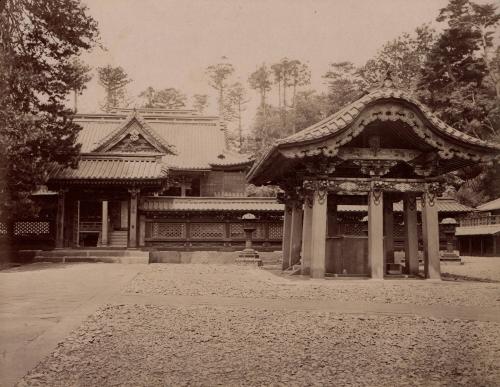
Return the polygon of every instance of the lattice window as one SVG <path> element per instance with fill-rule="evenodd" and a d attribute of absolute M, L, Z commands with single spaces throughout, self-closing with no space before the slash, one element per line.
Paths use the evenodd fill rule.
<path fill-rule="evenodd" d="M 0 222 L 0 235 L 6 235 L 7 233 L 7 227 L 5 223 Z"/>
<path fill-rule="evenodd" d="M 269 239 L 274 240 L 281 240 L 283 236 L 283 227 L 282 223 L 273 223 L 269 224 Z"/>
<path fill-rule="evenodd" d="M 367 224 L 363 222 L 348 222 L 344 223 L 340 223 L 336 226 L 338 226 L 338 235 L 349 235 L 360 236 L 367 235 Z"/>
<path fill-rule="evenodd" d="M 231 225 L 230 223 L 230 228 L 231 238 L 234 239 L 245 239 L 245 234 L 243 229 L 244 225 L 244 223 L 232 223 Z M 265 233 L 264 224 L 255 224 L 256 229 L 252 234 L 252 239 L 264 239 L 265 237 Z"/>
<path fill-rule="evenodd" d="M 186 228 L 184 223 L 175 223 L 157 222 L 153 222 L 151 229 L 151 237 L 159 239 L 182 239 L 186 238 Z"/>
<path fill-rule="evenodd" d="M 244 234 L 243 228 L 243 224 L 239 223 L 231 223 L 230 226 L 230 237 L 233 239 L 244 239 L 245 235 Z"/>
<path fill-rule="evenodd" d="M 22 222 L 16 222 L 14 226 L 14 235 L 46 235 L 50 234 L 50 223 L 42 221 L 26 221 Z"/>
<path fill-rule="evenodd" d="M 225 223 L 192 223 L 190 229 L 190 234 L 191 238 L 198 239 L 221 239 L 225 237 Z"/>

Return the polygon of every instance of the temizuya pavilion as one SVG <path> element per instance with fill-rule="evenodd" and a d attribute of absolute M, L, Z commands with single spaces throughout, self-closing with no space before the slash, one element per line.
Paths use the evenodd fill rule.
<path fill-rule="evenodd" d="M 275 143 L 253 166 L 247 176 L 249 182 L 258 185 L 279 185 L 282 189 L 285 208 L 283 239 L 284 268 L 301 262 L 302 273 L 318 279 L 327 275 L 369 275 L 375 279 L 382 279 L 394 264 L 393 203 L 403 200 L 405 243 L 405 269 L 407 275 L 417 275 L 419 271 L 419 233 L 423 242 L 425 278 L 440 279 L 439 233 L 436 199 L 442 192 L 442 174 L 473 164 L 497 162 L 500 158 L 500 145 L 480 140 L 454 129 L 435 117 L 431 111 L 406 92 L 395 88 L 391 79 L 387 78 L 382 85 L 343 109 L 314 125 Z M 367 235 L 348 236 L 336 235 L 337 205 L 358 204 L 368 205 Z M 421 202 L 421 232 L 417 223 L 417 200 Z"/>

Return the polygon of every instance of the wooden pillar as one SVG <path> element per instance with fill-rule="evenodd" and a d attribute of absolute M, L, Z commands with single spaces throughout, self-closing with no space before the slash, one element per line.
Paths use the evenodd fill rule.
<path fill-rule="evenodd" d="M 128 201 L 126 200 L 124 200 L 120 202 L 121 207 L 120 210 L 120 229 L 127 229 L 128 225 Z"/>
<path fill-rule="evenodd" d="M 108 244 L 108 201 L 102 201 L 102 212 L 101 233 L 101 246 L 107 246 Z"/>
<path fill-rule="evenodd" d="M 383 201 L 383 207 L 384 215 L 383 213 L 384 231 L 384 246 L 385 252 L 384 273 L 388 272 L 387 271 L 387 264 L 394 263 L 394 224 L 393 205 L 393 201 L 386 194 Z"/>
<path fill-rule="evenodd" d="M 290 259 L 289 266 L 292 266 L 300 262 L 300 256 L 302 240 L 303 216 L 303 211 L 301 203 L 295 202 L 292 208 L 291 222 L 290 241 Z"/>
<path fill-rule="evenodd" d="M 65 208 L 65 190 L 60 190 L 58 194 L 57 212 L 56 229 L 56 248 L 64 248 L 64 230 Z"/>
<path fill-rule="evenodd" d="M 186 188 L 187 188 L 185 184 L 183 182 L 180 186 L 181 190 L 181 196 L 184 197 L 186 196 Z"/>
<path fill-rule="evenodd" d="M 437 205 L 437 197 L 433 194 L 427 192 L 422 195 L 422 222 L 424 257 L 424 267 L 425 277 L 429 279 L 441 279 L 440 268 L 439 241 L 439 227 Z"/>
<path fill-rule="evenodd" d="M 328 200 L 328 213 L 327 228 L 328 230 L 326 235 L 331 237 L 336 235 L 338 230 L 337 229 L 337 197 L 334 195 L 329 195 Z"/>
<path fill-rule="evenodd" d="M 130 196 L 129 217 L 129 240 L 128 247 L 133 248 L 137 248 L 137 228 L 138 206 L 138 197 L 140 190 L 136 188 L 132 188 L 134 189 L 129 189 Z"/>
<path fill-rule="evenodd" d="M 311 198 L 306 197 L 304 202 L 303 217 L 302 246 L 302 260 L 301 275 L 309 275 L 310 273 L 311 262 L 312 232 L 312 207 Z"/>
<path fill-rule="evenodd" d="M 418 233 L 416 199 L 415 195 L 411 194 L 406 194 L 403 201 L 404 213 L 405 250 L 405 273 L 411 275 L 417 275 L 419 272 L 418 245 Z"/>
<path fill-rule="evenodd" d="M 327 223 L 327 206 L 328 198 L 327 191 L 322 189 L 316 189 L 313 197 L 312 220 L 311 238 L 312 240 L 311 252 L 312 250 L 310 272 L 312 278 L 323 278 L 325 274 L 326 262 L 326 245 Z"/>
<path fill-rule="evenodd" d="M 79 247 L 80 231 L 80 200 L 76 200 L 76 211 L 74 225 L 75 229 L 74 230 L 74 243 L 75 247 Z"/>
<path fill-rule="evenodd" d="M 383 193 L 380 191 L 376 191 L 372 190 L 368 196 L 368 249 L 369 263 L 372 279 L 383 279 L 384 273 L 384 256 L 383 233 Z"/>
<path fill-rule="evenodd" d="M 285 203 L 284 220 L 282 242 L 282 248 L 283 254 L 282 269 L 285 270 L 289 267 L 290 257 L 290 246 L 291 234 L 292 212 L 292 207 L 290 203 Z"/>
<path fill-rule="evenodd" d="M 145 246 L 145 242 L 146 222 L 146 216 L 142 214 L 142 215 L 139 216 L 139 245 L 140 247 L 144 247 Z"/>

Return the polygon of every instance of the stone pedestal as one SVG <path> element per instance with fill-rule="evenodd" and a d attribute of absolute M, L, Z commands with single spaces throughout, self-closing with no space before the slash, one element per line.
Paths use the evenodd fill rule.
<path fill-rule="evenodd" d="M 257 251 L 252 248 L 252 233 L 256 230 L 255 226 L 245 226 L 244 229 L 246 241 L 245 242 L 245 249 L 240 252 L 236 260 L 236 264 L 245 265 L 249 265 L 262 266 L 263 264 L 261 259 Z"/>

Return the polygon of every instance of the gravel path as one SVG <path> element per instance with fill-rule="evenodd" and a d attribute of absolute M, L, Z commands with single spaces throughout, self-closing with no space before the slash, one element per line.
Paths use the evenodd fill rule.
<path fill-rule="evenodd" d="M 496 281 L 500 281 L 500 257 L 462 257 L 462 261 L 463 265 L 458 265 L 453 263 L 447 264 L 441 264 L 441 269 L 443 273 L 464 277 L 478 278 Z"/>
<path fill-rule="evenodd" d="M 426 305 L 445 304 L 452 305 L 500 307 L 500 283 L 458 282 L 449 281 L 433 282 L 418 280 L 394 280 L 382 281 L 360 280 L 311 280 L 295 277 L 280 277 L 268 271 L 229 265 L 176 265 L 152 264 L 134 278 L 124 291 L 135 294 L 184 295 L 212 295 L 232 297 L 284 299 L 306 299 L 346 301 L 362 301 L 369 302 Z"/>
<path fill-rule="evenodd" d="M 182 307 L 119 305 L 104 307 L 90 318 L 20 382 L 19 386 L 93 386 L 272 385 L 278 386 L 301 385 L 364 385 L 368 386 L 445 385 L 494 386 L 500 383 L 500 324 L 465 321 L 383 316 L 342 316 L 321 312 L 254 310 L 243 307 L 223 308 L 202 306 Z"/>

